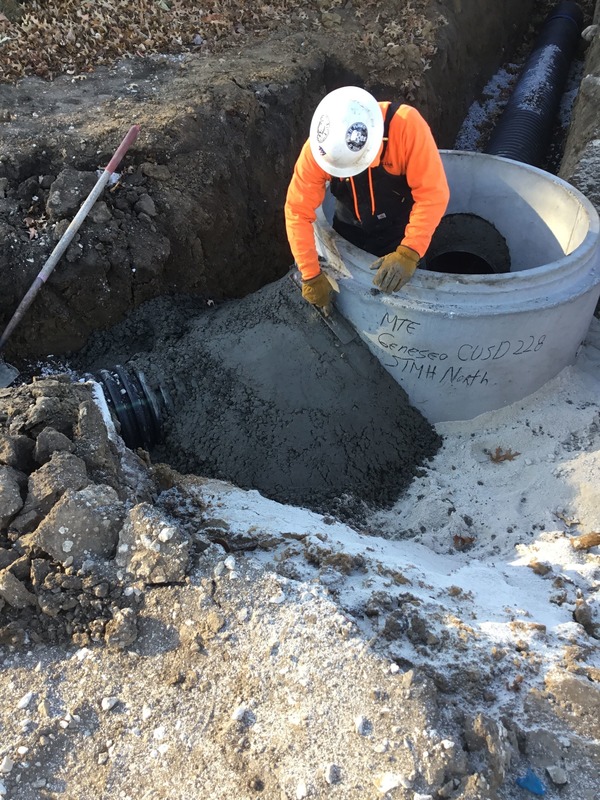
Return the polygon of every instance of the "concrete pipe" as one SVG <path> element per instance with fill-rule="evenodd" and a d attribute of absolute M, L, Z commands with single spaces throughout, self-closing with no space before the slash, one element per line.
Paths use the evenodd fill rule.
<path fill-rule="evenodd" d="M 533 393 L 573 361 L 589 327 L 600 292 L 599 217 L 588 199 L 566 182 L 536 167 L 488 154 L 446 150 L 441 152 L 451 191 L 447 215 L 473 215 L 491 223 L 507 246 L 510 257 L 510 271 L 466 274 L 418 270 L 412 280 L 398 294 L 386 295 L 374 287 L 369 266 L 375 258 L 344 240 L 331 226 L 333 203 L 329 195 L 318 212 L 314 230 L 322 266 L 336 285 L 336 305 L 392 376 L 407 392 L 412 403 L 432 422 L 472 418 L 484 412 L 500 408 Z M 475 240 L 468 249 L 476 256 L 478 244 Z"/>

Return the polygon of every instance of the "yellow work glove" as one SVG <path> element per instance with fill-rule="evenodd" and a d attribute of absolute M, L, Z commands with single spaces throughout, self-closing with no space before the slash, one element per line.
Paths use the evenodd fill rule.
<path fill-rule="evenodd" d="M 413 276 L 420 258 L 417 252 L 401 244 L 395 251 L 377 260 L 371 265 L 370 270 L 378 270 L 372 282 L 384 292 L 389 293 L 400 290 Z"/>
<path fill-rule="evenodd" d="M 332 287 L 325 274 L 322 272 L 313 278 L 302 281 L 302 294 L 303 298 L 313 305 L 326 309 L 330 307 Z"/>

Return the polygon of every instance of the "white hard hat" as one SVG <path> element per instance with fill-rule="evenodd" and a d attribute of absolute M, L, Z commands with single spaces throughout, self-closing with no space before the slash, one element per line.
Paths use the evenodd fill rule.
<path fill-rule="evenodd" d="M 312 153 L 318 165 L 330 175 L 341 178 L 353 176 L 368 168 L 378 154 L 382 142 L 384 126 L 382 112 L 375 98 L 364 89 L 352 85 L 336 89 L 325 96 L 316 108 L 311 121 L 309 140 Z"/>

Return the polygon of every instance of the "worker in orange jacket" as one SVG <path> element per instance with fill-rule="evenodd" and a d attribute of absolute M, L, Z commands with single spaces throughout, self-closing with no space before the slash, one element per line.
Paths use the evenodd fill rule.
<path fill-rule="evenodd" d="M 428 124 L 415 108 L 406 104 L 378 103 L 370 93 L 358 87 L 348 86 L 334 90 L 324 97 L 315 110 L 311 123 L 309 137 L 298 158 L 288 190 L 285 207 L 286 230 L 291 251 L 302 277 L 302 293 L 307 302 L 327 309 L 331 295 L 331 285 L 319 265 L 312 224 L 316 218 L 316 211 L 323 201 L 328 183 L 336 201 L 332 227 L 346 239 L 367 252 L 379 257 L 370 267 L 376 271 L 373 283 L 386 293 L 400 290 L 412 276 L 425 253 L 448 204 L 449 190 L 440 155 Z"/>

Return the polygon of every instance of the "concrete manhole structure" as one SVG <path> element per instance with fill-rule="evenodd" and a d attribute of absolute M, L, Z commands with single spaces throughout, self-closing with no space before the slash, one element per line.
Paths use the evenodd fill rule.
<path fill-rule="evenodd" d="M 445 150 L 442 155 L 451 191 L 447 215 L 471 215 L 490 224 L 507 246 L 510 258 L 510 272 L 486 269 L 487 274 L 470 274 L 470 269 L 442 272 L 419 270 L 400 294 L 384 295 L 373 287 L 370 267 L 373 257 L 343 239 L 330 225 L 332 204 L 324 202 L 314 228 L 321 259 L 337 287 L 336 304 L 391 375 L 405 388 L 412 403 L 432 422 L 474 418 L 481 413 L 508 405 L 536 391 L 573 361 L 589 327 L 600 292 L 599 218 L 596 210 L 583 194 L 561 179 L 527 164 L 487 154 Z M 473 238 L 468 255 L 489 263 L 489 235 Z M 455 251 L 465 252 L 464 227 L 458 226 Z M 445 241 L 445 252 L 453 250 Z"/>

